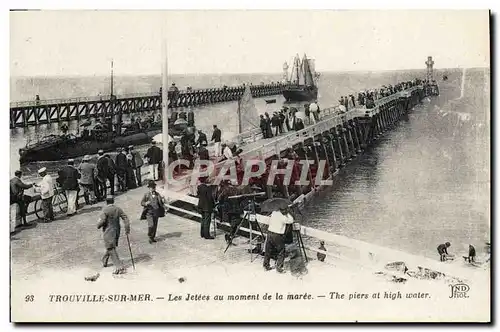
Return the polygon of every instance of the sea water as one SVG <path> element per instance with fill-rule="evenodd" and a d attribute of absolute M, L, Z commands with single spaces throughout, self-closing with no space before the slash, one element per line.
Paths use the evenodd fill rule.
<path fill-rule="evenodd" d="M 462 69 L 446 71 L 449 80 L 439 83 L 441 92 L 439 97 L 425 100 L 423 104 L 418 106 L 393 130 L 389 131 L 368 151 L 335 180 L 334 186 L 325 190 L 304 211 L 309 226 L 415 254 L 436 257 L 439 243 L 452 242 L 450 252 L 459 255 L 466 253 L 469 244 L 473 244 L 480 255 L 485 241 L 490 240 L 490 177 L 489 70 L 467 69 L 462 98 Z M 11 78 L 11 101 L 33 100 L 36 93 L 42 99 L 80 97 L 108 93 L 108 84 L 105 78 L 87 77 L 65 78 Z M 353 73 L 323 73 L 320 79 L 319 104 L 323 108 L 337 104 L 340 96 L 375 87 L 423 76 L 423 71 L 404 71 Z M 229 102 L 192 108 L 195 113 L 197 127 L 205 131 L 210 140 L 212 125 L 217 124 L 227 139 L 237 132 L 237 102 Z M 231 75 L 175 76 L 171 79 L 182 89 L 189 85 L 196 89 L 239 84 L 278 81 L 280 74 L 256 74 L 252 75 Z M 19 168 L 18 149 L 38 136 L 59 132 L 57 124 L 11 130 L 11 173 Z M 142 77 L 115 77 L 117 94 L 158 91 L 161 81 L 159 76 Z M 272 112 L 280 109 L 284 99 L 275 96 L 254 99 L 259 113 Z M 41 164 L 55 171 L 62 163 L 33 163 L 23 168 L 28 177 L 33 177 Z M 265 104 L 265 98 L 277 98 L 277 104 Z M 70 131 L 77 132 L 78 123 L 70 122 Z M 437 72 L 438 81 L 442 73 Z M 138 149 L 142 152 L 147 146 Z"/>

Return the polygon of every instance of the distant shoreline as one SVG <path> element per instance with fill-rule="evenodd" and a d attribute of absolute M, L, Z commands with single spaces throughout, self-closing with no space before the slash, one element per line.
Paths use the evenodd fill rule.
<path fill-rule="evenodd" d="M 318 72 L 326 74 L 349 74 L 376 73 L 399 72 L 403 71 L 414 72 L 424 71 L 426 70 L 421 68 L 415 69 L 407 68 L 409 69 L 370 70 L 341 71 L 327 70 L 318 70 Z M 253 73 L 200 73 L 202 74 L 194 73 L 173 73 L 169 76 L 175 77 L 194 76 L 216 76 L 239 75 L 245 76 L 250 75 L 282 75 L 282 72 L 257 72 Z M 54 78 L 79 78 L 86 77 L 84 78 L 97 77 L 109 77 L 109 74 L 103 74 L 93 75 L 89 74 L 81 75 L 74 74 L 70 75 L 38 75 L 28 76 L 24 75 L 16 76 L 10 76 L 11 79 Z M 115 77 L 161 77 L 161 74 L 116 74 Z M 457 67 L 453 68 L 434 68 L 434 70 L 438 72 L 445 71 L 454 71 L 461 70 L 464 68 Z M 479 70 L 490 69 L 490 67 L 472 67 L 465 69 L 472 70 Z"/>

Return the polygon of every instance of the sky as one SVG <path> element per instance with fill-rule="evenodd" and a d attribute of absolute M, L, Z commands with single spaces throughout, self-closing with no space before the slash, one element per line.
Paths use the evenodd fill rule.
<path fill-rule="evenodd" d="M 426 56 L 433 56 L 436 68 L 473 67 L 489 67 L 489 17 L 487 11 L 460 11 L 456 10 L 438 11 L 407 10 L 403 11 L 341 11 L 321 10 L 299 11 L 282 10 L 278 11 L 26 11 L 10 13 L 10 64 L 11 76 L 108 75 L 110 70 L 110 60 L 114 59 L 115 75 L 161 75 L 162 51 L 162 39 L 167 41 L 168 68 L 170 74 L 223 73 L 281 73 L 284 61 L 290 62 L 296 53 L 316 59 L 316 71 L 371 71 L 425 68 Z"/>

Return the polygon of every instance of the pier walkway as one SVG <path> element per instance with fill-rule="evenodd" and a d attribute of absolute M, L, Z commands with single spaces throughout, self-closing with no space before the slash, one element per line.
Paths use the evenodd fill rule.
<path fill-rule="evenodd" d="M 263 270 L 261 256 L 253 256 L 253 261 L 247 252 L 248 246 L 244 238 L 237 238 L 236 244 L 224 254 L 225 242 L 219 229 L 215 240 L 204 240 L 199 237 L 199 223 L 169 213 L 160 219 L 157 234 L 160 241 L 152 245 L 148 243 L 146 222 L 138 220 L 142 208 L 139 203 L 146 188 L 139 188 L 116 198 L 116 204 L 122 207 L 131 219 L 130 241 L 136 269 L 132 266 L 126 238 L 122 233 L 117 250 L 127 269 L 127 274 L 112 276 L 113 267 L 103 268 L 100 262 L 104 249 L 101 230 L 96 227 L 98 216 L 103 203 L 82 208 L 75 217 L 58 219 L 50 224 L 39 224 L 36 228 L 25 230 L 11 239 L 11 281 L 12 317 L 18 322 L 28 318 L 32 321 L 106 321 L 212 321 L 242 321 L 247 319 L 300 321 L 305 317 L 312 317 L 319 321 L 360 320 L 359 310 L 346 310 L 346 302 L 330 300 L 330 291 L 363 293 L 409 291 L 431 293 L 434 303 L 441 301 L 448 315 L 456 315 L 457 319 L 468 319 L 462 315 L 471 307 L 468 301 L 448 301 L 449 288 L 444 280 L 410 279 L 406 288 L 399 283 L 391 282 L 392 275 L 377 274 L 381 265 L 367 265 L 346 255 L 347 251 L 327 241 L 329 255 L 324 262 L 319 262 L 310 251 L 307 275 L 296 277 L 288 271 L 284 274 Z M 149 294 L 152 301 L 140 303 L 142 310 L 137 310 L 137 300 L 117 303 L 120 313 L 103 309 L 100 303 L 77 304 L 73 303 L 52 303 L 32 310 L 25 301 L 26 294 L 35 294 L 36 301 L 48 301 L 49 295 L 82 294 Z M 310 309 L 306 299 L 286 302 L 302 314 L 284 318 L 282 311 L 272 310 L 279 301 L 261 301 L 265 292 L 283 294 L 286 301 L 289 294 L 306 294 L 316 301 L 324 301 L 324 305 Z M 428 301 L 402 301 L 398 302 L 398 309 L 411 313 L 412 318 L 428 319 Z M 392 317 L 385 306 L 377 306 L 376 302 L 360 301 L 356 308 L 369 308 L 371 320 L 388 320 Z M 186 294 L 201 294 L 212 298 L 203 305 L 199 301 L 185 302 Z M 230 301 L 229 296 L 254 296 L 261 295 L 260 301 Z M 182 296 L 182 301 L 175 304 L 169 301 L 170 294 Z M 100 273 L 96 282 L 88 282 L 84 278 Z M 214 301 L 214 295 L 224 295 L 224 301 Z M 235 311 L 222 307 L 228 300 Z M 471 293 L 479 293 L 478 288 L 471 283 Z"/>
<path fill-rule="evenodd" d="M 113 96 L 104 96 L 47 100 L 14 102 L 10 103 L 10 128 L 25 127 L 58 122 L 87 119 L 93 117 L 106 117 L 115 115 L 119 113 L 130 114 L 161 110 L 162 100 L 161 93 L 150 93 Z M 169 100 L 169 108 L 197 106 L 237 100 L 244 94 L 245 86 L 240 86 L 178 91 L 180 92 Z M 250 87 L 253 97 L 261 97 L 281 94 L 285 85 L 281 83 L 269 83 L 271 84 L 251 85 Z"/>
<path fill-rule="evenodd" d="M 266 159 L 274 155 L 281 155 L 283 150 L 307 140 L 315 140 L 324 133 L 333 131 L 334 141 L 331 145 L 331 152 L 327 158 L 335 167 L 331 177 L 335 176 L 343 165 L 353 159 L 406 112 L 423 98 L 421 85 L 382 99 L 374 109 L 357 109 L 341 114 L 338 107 L 322 110 L 322 118 L 317 123 L 297 132 L 292 132 L 267 140 L 260 139 L 259 134 L 255 132 L 246 133 L 237 139 L 244 142 L 242 155 L 243 159 L 253 158 Z M 171 211 L 160 223 L 158 235 L 161 241 L 153 246 L 147 245 L 146 223 L 138 220 L 141 211 L 140 200 L 147 188 L 142 187 L 117 197 L 116 202 L 125 209 L 132 221 L 133 240 L 138 261 L 154 265 L 150 248 L 166 244 L 168 249 L 157 256 L 165 266 L 193 267 L 209 263 L 224 264 L 249 260 L 247 240 L 243 238 L 237 249 L 231 249 L 223 255 L 224 242 L 222 235 L 213 241 L 201 241 L 198 222 L 200 215 L 196 212 L 197 198 L 188 195 L 190 190 L 188 182 L 192 175 L 188 173 L 184 175 L 185 185 L 177 187 L 160 188 L 168 198 Z M 39 224 L 33 229 L 27 229 L 13 236 L 12 247 L 13 263 L 24 273 L 35 273 L 40 269 L 52 265 L 64 264 L 69 268 L 84 265 L 94 266 L 98 269 L 101 252 L 100 235 L 95 226 L 102 203 L 82 208 L 76 216 L 69 219 L 62 217 L 50 224 Z M 310 258 L 317 252 L 326 253 L 328 264 L 353 268 L 361 266 L 368 267 L 372 273 L 383 271 L 385 264 L 402 260 L 421 277 L 459 282 L 473 278 L 472 271 L 459 266 L 454 266 L 361 242 L 303 226 L 300 231 L 306 239 L 306 245 Z M 299 203 L 303 204 L 322 188 L 314 186 L 311 191 L 298 197 Z M 408 278 L 399 271 L 385 272 L 381 275 L 393 278 Z M 327 253 L 315 249 L 320 239 L 327 243 Z M 215 221 L 219 225 L 212 230 L 218 232 L 229 225 Z M 258 221 L 263 225 L 268 224 L 267 217 L 259 214 Z M 192 207 L 181 207 L 174 205 L 178 200 Z M 30 248 L 47 247 L 29 255 Z M 244 232 L 256 234 L 254 230 L 242 228 Z M 74 238 L 69 244 L 65 238 Z M 121 256 L 126 257 L 122 249 Z"/>
<path fill-rule="evenodd" d="M 241 237 L 237 238 L 234 245 L 224 254 L 225 245 L 223 230 L 211 228 L 212 234 L 217 236 L 215 240 L 200 239 L 200 225 L 193 216 L 168 213 L 159 222 L 157 236 L 158 242 L 152 245 L 148 243 L 146 221 L 138 220 L 142 209 L 140 201 L 147 188 L 142 187 L 117 196 L 115 204 L 123 208 L 131 222 L 130 239 L 136 270 L 133 270 L 125 236 L 121 237 L 117 251 L 127 267 L 128 274 L 115 278 L 124 279 L 121 283 L 140 278 L 142 285 L 153 275 L 169 285 L 178 288 L 178 278 L 185 278 L 190 293 L 206 280 L 200 276 L 209 274 L 215 276 L 209 278 L 214 284 L 229 277 L 262 282 L 289 282 L 296 279 L 288 272 L 284 275 L 264 271 L 262 267 L 262 256 L 250 255 L 248 239 Z M 96 227 L 100 211 L 105 203 L 82 207 L 74 217 L 59 216 L 53 223 L 39 223 L 35 228 L 27 229 L 11 237 L 11 266 L 12 280 L 24 285 L 12 289 L 27 295 L 32 287 L 40 287 L 40 283 L 53 284 L 64 275 L 73 288 L 80 284 L 83 288 L 75 288 L 82 292 L 94 283 L 86 283 L 83 278 L 100 273 L 105 283 L 116 283 L 111 276 L 112 267 L 102 268 L 100 260 L 105 250 L 102 239 L 102 231 Z M 397 271 L 388 271 L 384 269 L 385 264 L 403 260 L 409 268 L 426 270 L 428 275 L 434 270 L 443 273 L 433 282 L 444 283 L 457 279 L 470 280 L 478 271 L 458 267 L 388 249 L 307 227 L 302 227 L 301 232 L 305 238 L 309 261 L 307 278 L 318 281 L 328 279 L 326 286 L 345 280 L 358 280 L 360 286 L 368 279 L 385 283 L 404 276 L 414 283 L 420 283 L 423 278 L 410 278 Z M 314 248 L 320 239 L 326 241 L 327 255 L 325 262 L 316 261 L 315 255 L 319 250 Z M 264 225 L 268 222 L 266 216 L 258 216 L 258 221 Z M 250 284 L 243 288 L 249 291 L 254 287 Z M 156 293 L 169 293 L 157 289 Z M 94 284 L 99 285 L 100 279 Z"/>

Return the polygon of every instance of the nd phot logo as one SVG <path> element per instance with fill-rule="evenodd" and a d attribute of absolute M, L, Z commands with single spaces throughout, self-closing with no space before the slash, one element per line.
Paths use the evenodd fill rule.
<path fill-rule="evenodd" d="M 451 293 L 450 298 L 468 298 L 467 292 L 471 289 L 470 288 L 467 284 L 461 283 L 460 284 L 450 285 L 451 289 Z"/>

